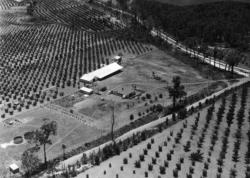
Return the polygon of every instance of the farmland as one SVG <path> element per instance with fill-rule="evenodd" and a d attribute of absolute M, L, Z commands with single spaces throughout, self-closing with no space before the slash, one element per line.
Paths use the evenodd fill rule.
<path fill-rule="evenodd" d="M 1 171 L 6 170 L 8 166 L 13 162 L 21 166 L 20 159 L 21 153 L 33 146 L 25 141 L 23 144 L 17 145 L 13 144 L 13 138 L 17 136 L 22 136 L 26 133 L 39 128 L 43 123 L 46 118 L 52 121 L 56 121 L 58 125 L 58 131 L 57 136 L 53 138 L 53 144 L 48 149 L 48 158 L 50 159 L 61 154 L 59 151 L 62 143 L 67 144 L 67 151 L 99 137 L 108 132 L 103 128 L 90 125 L 80 115 L 78 120 L 75 115 L 72 115 L 68 112 L 65 113 L 50 106 L 50 102 L 78 91 L 82 85 L 79 79 L 83 74 L 97 69 L 102 65 L 112 63 L 112 58 L 119 53 L 137 56 L 152 50 L 151 45 L 140 43 L 136 41 L 116 39 L 116 34 L 122 33 L 124 29 L 118 24 L 114 24 L 102 18 L 105 14 L 85 4 L 81 4 L 74 1 L 57 1 L 53 2 L 43 1 L 39 6 L 32 17 L 22 11 L 10 8 L 16 4 L 11 1 L 1 1 L 0 24 L 0 44 L 1 86 L 0 90 L 1 100 L 1 121 L 0 125 L 1 129 L 0 135 Z M 76 16 L 79 16 L 78 20 L 73 22 L 72 18 L 77 20 Z M 42 158 L 40 150 L 37 155 Z"/>
<path fill-rule="evenodd" d="M 226 97 L 188 117 L 188 118 L 176 124 L 170 128 L 139 144 L 138 145 L 123 152 L 119 155 L 105 161 L 98 166 L 96 166 L 79 175 L 78 177 L 129 177 L 162 177 L 166 176 L 175 177 L 227 177 L 233 176 L 238 177 L 245 177 L 249 176 L 249 145 L 249 114 L 247 109 L 249 106 L 249 85 L 233 93 Z"/>
<path fill-rule="evenodd" d="M 7 22 L 3 21 L 1 33 L 4 33 L 1 37 L 0 56 L 2 60 L 1 66 L 2 70 L 1 75 L 1 79 L 2 83 L 1 88 L 1 103 L 9 107 L 3 109 L 6 111 L 1 114 L 2 118 L 6 118 L 6 115 L 12 115 L 17 112 L 19 112 L 26 108 L 28 109 L 33 106 L 36 106 L 39 102 L 43 103 L 64 94 L 69 87 L 72 91 L 80 87 L 79 77 L 83 74 L 99 68 L 103 64 L 108 64 L 113 56 L 120 52 L 125 53 L 129 53 L 136 55 L 144 53 L 151 50 L 150 46 L 133 41 L 116 40 L 111 37 L 96 33 L 89 33 L 83 30 L 76 30 L 66 25 L 50 23 L 45 20 L 48 24 L 18 25 L 13 25 L 8 18 L 9 12 L 3 11 L 6 15 Z M 14 108 L 10 101 L 19 103 L 19 106 Z M 96 28 L 102 28 L 104 27 L 92 24 L 94 30 L 99 30 Z M 50 92 L 50 88 L 55 88 Z M 43 17 L 48 18 L 45 14 Z M 89 12 L 94 14 L 96 12 Z M 19 17 L 14 17 L 14 19 Z"/>
<path fill-rule="evenodd" d="M 116 136 L 160 117 L 164 115 L 166 110 L 173 104 L 168 92 L 168 88 L 173 85 L 172 80 L 174 76 L 179 76 L 187 94 L 184 99 L 191 98 L 191 103 L 222 89 L 230 85 L 238 80 L 228 81 L 228 73 L 200 63 L 200 69 L 183 61 L 192 59 L 188 56 L 181 56 L 174 50 L 164 51 L 151 44 L 148 40 L 134 39 L 135 34 L 127 35 L 132 29 L 129 24 L 119 21 L 113 12 L 107 12 L 107 9 L 82 1 L 60 0 L 53 1 L 45 0 L 38 3 L 32 15 L 27 14 L 15 1 L 3 0 L 0 4 L 0 135 L 0 177 L 4 175 L 10 164 L 15 163 L 21 168 L 21 156 L 25 150 L 37 149 L 35 153 L 38 158 L 42 160 L 44 153 L 42 148 L 38 147 L 26 137 L 33 131 L 40 128 L 45 122 L 54 121 L 57 125 L 57 132 L 51 139 L 51 144 L 47 145 L 47 157 L 49 161 L 61 161 L 64 152 L 68 158 L 110 139 L 111 117 L 114 113 L 114 128 Z M 190 136 L 193 115 L 188 120 L 179 123 L 168 130 L 163 131 L 166 136 L 174 131 L 168 143 L 175 151 L 170 150 L 172 154 L 185 155 L 180 147 L 186 143 Z M 122 57 L 121 63 L 123 70 L 102 80 L 86 84 L 81 81 L 81 76 L 114 62 L 114 57 L 118 55 Z M 193 135 L 192 146 L 194 146 L 205 123 L 204 118 L 208 109 L 203 109 L 200 114 L 198 125 Z M 227 110 L 233 100 L 231 96 L 226 98 L 225 102 L 219 101 L 215 105 L 214 114 L 223 102 Z M 163 144 L 165 137 L 161 133 L 153 138 L 158 146 Z M 180 132 L 188 133 L 178 143 L 174 144 L 174 138 Z M 79 89 L 85 85 L 93 89 L 93 94 L 85 94 Z M 209 144 L 207 133 L 204 130 L 204 145 Z M 236 100 L 237 103 L 244 104 L 248 107 L 247 99 Z M 114 177 L 115 173 L 107 171 L 107 176 Z M 247 91 L 239 91 L 236 98 Z M 137 148 L 130 150 L 135 156 Z M 190 161 L 184 161 L 185 166 L 189 166 Z M 138 148 L 145 147 L 145 143 L 141 143 Z M 210 129 L 215 128 L 215 125 L 207 125 Z M 138 175 L 144 176 L 142 168 Z M 243 124 L 242 130 L 249 126 Z M 117 163 L 117 157 L 113 157 L 114 162 Z M 165 164 L 161 159 L 158 164 Z M 226 128 L 223 120 L 221 126 Z M 173 162 L 177 164 L 177 156 Z M 124 151 L 121 156 L 129 153 Z M 238 104 L 235 111 L 239 111 Z M 148 158 L 145 163 L 150 163 Z M 67 146 L 63 150 L 62 145 Z M 237 164 L 243 164 L 240 160 Z M 90 169 L 87 173 L 92 174 Z M 159 174 L 156 171 L 153 175 Z M 215 120 L 210 121 L 215 124 Z M 129 169 L 133 170 L 133 165 Z M 184 174 L 188 173 L 182 170 Z"/>
<path fill-rule="evenodd" d="M 62 88 L 58 89 L 65 92 L 65 96 L 60 96 L 54 99 L 51 95 L 51 101 L 45 101 L 22 111 L 12 115 L 4 120 L 1 127 L 1 144 L 8 143 L 16 136 L 24 135 L 27 132 L 39 128 L 43 122 L 44 118 L 58 122 L 58 134 L 52 139 L 53 144 L 48 147 L 47 154 L 48 158 L 51 159 L 61 155 L 61 145 L 66 143 L 67 147 L 66 151 L 69 151 L 94 140 L 110 132 L 110 128 L 111 108 L 115 102 L 115 114 L 116 120 L 115 128 L 118 129 L 150 113 L 150 109 L 153 105 L 160 104 L 168 105 L 172 103 L 168 95 L 165 87 L 170 84 L 172 76 L 177 74 L 183 77 L 183 82 L 186 83 L 186 89 L 189 95 L 196 93 L 205 87 L 210 85 L 210 81 L 204 78 L 197 72 L 187 73 L 190 67 L 177 61 L 169 55 L 166 59 L 166 53 L 157 50 L 138 57 L 128 54 L 128 58 L 132 56 L 132 58 L 126 60 L 126 55 L 123 55 L 125 68 L 123 72 L 108 79 L 96 82 L 96 88 L 101 88 L 108 86 L 107 92 L 98 92 L 102 95 L 93 94 L 92 96 L 86 97 L 82 94 L 72 87 Z M 6 156 L 1 157 L 5 164 L 8 165 L 12 162 L 17 162 L 20 166 L 20 155 L 26 149 L 33 145 L 25 143 L 17 146 L 10 146 L 5 149 L 1 148 L 1 152 Z M 126 93 L 124 90 L 133 90 L 131 84 L 136 84 L 138 90 L 144 90 L 140 98 L 128 99 L 123 99 L 117 95 L 108 94 L 108 90 L 113 90 Z M 156 71 L 156 75 L 162 76 L 162 80 L 157 80 L 152 77 L 152 71 Z M 215 91 L 225 87 L 223 82 L 215 88 Z M 42 160 L 42 152 L 38 151 L 39 156 Z M 9 121 L 14 121 L 14 125 L 9 125 Z M 133 115 L 133 120 L 130 119 L 131 115 Z M 50 90 L 46 91 L 50 94 Z M 160 73 L 161 69 L 163 73 Z"/>
<path fill-rule="evenodd" d="M 108 88 L 103 92 L 99 92 L 99 95 L 93 95 L 87 98 L 77 97 L 77 101 L 73 101 L 69 106 L 69 102 L 63 98 L 55 101 L 55 104 L 67 108 L 68 110 L 72 110 L 76 113 L 81 113 L 93 118 L 100 127 L 109 129 L 110 125 L 110 119 L 112 106 L 115 105 L 116 124 L 115 127 L 118 128 L 130 122 L 129 118 L 132 114 L 134 119 L 140 118 L 143 115 L 149 114 L 149 108 L 157 104 L 170 105 L 172 102 L 167 93 L 166 87 L 171 85 L 171 78 L 176 75 L 181 76 L 186 88 L 188 95 L 192 95 L 198 92 L 204 88 L 211 85 L 211 81 L 204 78 L 197 71 L 189 72 L 187 71 L 193 70 L 188 66 L 177 61 L 163 52 L 158 50 L 156 50 L 146 54 L 145 54 L 135 58 L 124 58 L 123 66 L 125 66 L 123 72 L 103 81 L 99 81 L 95 83 L 95 89 L 99 91 L 104 87 Z M 118 95 L 109 93 L 112 91 L 124 95 L 134 90 L 132 86 L 136 86 L 138 96 L 131 99 L 125 99 Z M 215 87 L 215 91 L 227 86 L 227 83 L 221 83 Z M 156 72 L 153 74 L 161 79 L 157 79 L 152 75 L 152 72 Z"/>

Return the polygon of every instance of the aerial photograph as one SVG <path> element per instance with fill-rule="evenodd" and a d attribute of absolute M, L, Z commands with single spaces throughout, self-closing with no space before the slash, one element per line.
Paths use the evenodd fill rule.
<path fill-rule="evenodd" d="M 0 0 L 0 178 L 250 178 L 250 0 Z"/>

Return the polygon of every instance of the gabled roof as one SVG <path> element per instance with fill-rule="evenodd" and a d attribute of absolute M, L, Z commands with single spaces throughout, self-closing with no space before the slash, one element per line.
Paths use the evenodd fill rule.
<path fill-rule="evenodd" d="M 81 78 L 81 80 L 92 82 L 94 78 L 102 79 L 110 75 L 111 74 L 116 72 L 124 68 L 115 62 L 113 63 L 112 63 L 101 68 L 87 74 L 84 74 Z"/>

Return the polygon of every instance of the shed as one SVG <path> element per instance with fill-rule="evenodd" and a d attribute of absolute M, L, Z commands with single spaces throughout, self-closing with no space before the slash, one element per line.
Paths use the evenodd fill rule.
<path fill-rule="evenodd" d="M 122 57 L 120 56 L 116 56 L 113 58 L 115 59 L 113 60 L 119 64 L 121 63 L 122 59 Z"/>
<path fill-rule="evenodd" d="M 81 91 L 85 93 L 89 94 L 93 93 L 93 90 L 91 88 L 83 87 L 79 89 L 81 90 L 79 91 Z"/>
<path fill-rule="evenodd" d="M 19 167 L 14 163 L 10 165 L 9 168 L 12 173 L 15 174 L 19 172 Z"/>

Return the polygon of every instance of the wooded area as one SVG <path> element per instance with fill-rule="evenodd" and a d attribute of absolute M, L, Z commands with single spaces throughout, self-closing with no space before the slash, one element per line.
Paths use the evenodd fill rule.
<path fill-rule="evenodd" d="M 223 43 L 229 46 L 229 47 L 238 48 L 242 50 L 246 50 L 248 46 L 249 40 L 248 36 L 250 32 L 250 4 L 246 3 L 234 2 L 219 2 L 188 6 L 176 6 L 164 3 L 157 2 L 149 0 L 135 0 L 132 4 L 132 10 L 140 17 L 146 21 L 146 23 L 152 27 L 156 27 L 161 28 L 176 37 L 180 41 L 184 41 L 190 38 L 196 38 L 201 43 L 206 43 L 210 44 L 219 43 Z"/>

